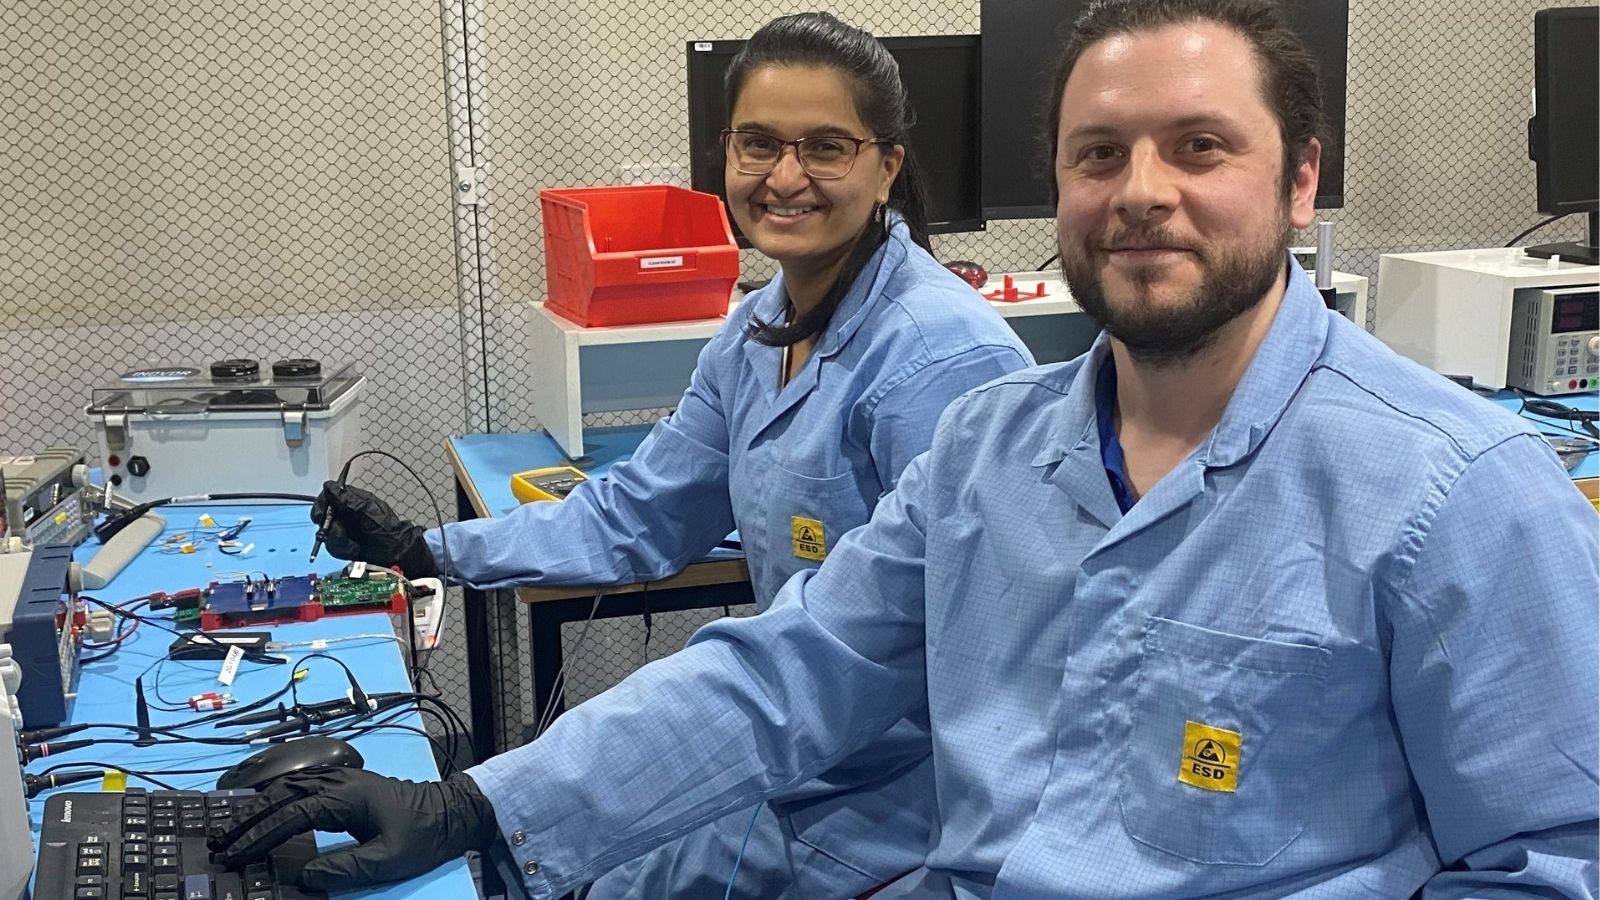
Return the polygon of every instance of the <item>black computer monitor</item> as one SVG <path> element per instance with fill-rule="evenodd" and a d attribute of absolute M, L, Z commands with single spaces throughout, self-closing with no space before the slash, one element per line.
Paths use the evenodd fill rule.
<path fill-rule="evenodd" d="M 1536 163 L 1537 210 L 1551 216 L 1588 213 L 1587 243 L 1570 242 L 1526 248 L 1528 255 L 1592 264 L 1600 262 L 1597 250 L 1597 215 L 1600 209 L 1600 86 L 1600 6 L 1541 10 L 1534 15 L 1535 116 L 1528 123 L 1529 155 Z"/>
<path fill-rule="evenodd" d="M 898 62 L 916 120 L 905 141 L 921 168 L 931 234 L 981 230 L 984 226 L 979 195 L 979 40 L 977 35 L 889 37 L 879 39 Z M 691 185 L 694 189 L 724 197 L 724 159 L 717 135 L 730 124 L 724 88 L 725 71 L 744 42 L 739 40 L 691 41 L 687 46 L 687 81 Z M 734 227 L 741 247 L 750 244 Z"/>
<path fill-rule="evenodd" d="M 1086 0 L 980 0 L 982 71 L 982 177 L 980 182 L 984 217 L 988 220 L 1053 217 L 1052 186 L 1042 134 L 1045 108 L 1053 86 L 1049 84 L 1050 71 L 1068 29 L 1088 4 Z M 1306 40 L 1318 63 L 1323 105 L 1333 141 L 1323 151 L 1315 205 L 1321 209 L 1344 206 L 1344 146 L 1348 28 L 1348 0 L 1281 0 L 1287 24 Z"/>

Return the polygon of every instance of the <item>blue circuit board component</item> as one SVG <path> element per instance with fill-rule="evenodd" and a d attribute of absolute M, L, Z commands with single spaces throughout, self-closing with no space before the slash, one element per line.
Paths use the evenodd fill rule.
<path fill-rule="evenodd" d="M 292 616 L 301 608 L 312 602 L 315 597 L 315 580 L 304 576 L 291 576 L 278 579 L 263 579 L 247 583 L 243 582 L 218 583 L 211 588 L 205 607 L 207 613 L 231 620 Z"/>

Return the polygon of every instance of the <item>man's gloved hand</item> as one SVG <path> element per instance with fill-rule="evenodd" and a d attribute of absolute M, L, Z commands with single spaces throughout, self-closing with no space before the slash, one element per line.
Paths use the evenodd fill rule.
<path fill-rule="evenodd" d="M 324 853 L 307 864 L 300 875 L 301 886 L 311 890 L 334 891 L 411 878 L 473 850 L 486 851 L 498 838 L 499 831 L 492 806 L 470 777 L 460 773 L 443 782 L 418 783 L 395 779 L 359 769 L 319 767 L 284 776 L 267 784 L 257 795 L 238 802 L 231 831 L 212 833 L 207 842 L 218 863 L 234 869 L 263 858 L 273 849 L 295 835 L 309 831 L 348 832 L 360 842 L 358 846 Z"/>
<path fill-rule="evenodd" d="M 435 577 L 441 574 L 423 537 L 425 529 L 402 518 L 384 501 L 370 492 L 333 481 L 326 481 L 311 509 L 311 519 L 320 526 L 327 511 L 331 508 L 334 515 L 322 534 L 325 547 L 332 555 L 345 560 L 368 562 L 382 566 L 398 565 L 409 578 Z"/>

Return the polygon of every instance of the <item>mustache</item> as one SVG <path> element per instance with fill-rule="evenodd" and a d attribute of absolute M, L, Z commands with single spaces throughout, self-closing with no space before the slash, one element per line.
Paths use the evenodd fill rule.
<path fill-rule="evenodd" d="M 1173 248 L 1197 252 L 1194 242 L 1181 236 L 1171 229 L 1163 226 L 1150 226 L 1148 227 L 1120 228 L 1106 234 L 1099 243 L 1100 248 L 1111 250 L 1166 248 Z"/>

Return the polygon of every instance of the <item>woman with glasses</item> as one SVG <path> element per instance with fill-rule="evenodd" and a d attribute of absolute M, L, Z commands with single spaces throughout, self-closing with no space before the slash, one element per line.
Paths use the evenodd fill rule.
<path fill-rule="evenodd" d="M 523 505 L 509 516 L 449 524 L 450 577 L 479 586 L 631 583 L 668 577 L 739 530 L 759 610 L 765 610 L 788 577 L 820 562 L 846 532 L 864 523 L 913 457 L 927 449 L 940 412 L 960 394 L 1032 363 L 1027 351 L 986 301 L 929 255 L 920 186 L 905 135 L 912 118 L 896 62 L 872 36 L 823 13 L 780 17 L 756 32 L 732 62 L 726 84 L 731 122 L 724 133 L 727 201 L 734 219 L 755 248 L 779 264 L 773 282 L 746 298 L 700 354 L 691 384 L 674 413 L 657 424 L 630 460 L 581 485 L 562 502 Z M 733 894 L 740 897 L 853 898 L 922 865 L 934 798 L 926 727 L 901 720 L 869 750 L 767 802 L 740 809 L 605 875 L 589 888 L 590 898 L 723 898 L 739 857 Z M 325 544 L 337 556 L 400 566 L 414 578 L 438 571 L 439 535 L 405 523 L 372 494 L 330 483 L 312 514 L 317 521 L 332 508 Z M 512 833 L 518 804 L 540 804 L 538 771 L 510 794 L 485 786 L 503 831 Z"/>

